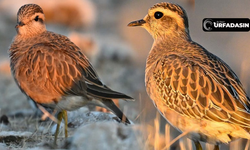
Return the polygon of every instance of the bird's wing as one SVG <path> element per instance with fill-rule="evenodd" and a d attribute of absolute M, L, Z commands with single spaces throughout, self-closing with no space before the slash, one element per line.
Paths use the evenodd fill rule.
<path fill-rule="evenodd" d="M 242 126 L 249 126 L 250 120 L 248 116 L 249 114 L 249 99 L 244 91 L 240 82 L 237 77 L 229 67 L 215 56 L 208 61 L 200 61 L 198 64 L 184 57 L 173 54 L 161 59 L 157 62 L 154 71 L 153 76 L 157 86 L 158 91 L 161 93 L 161 97 L 168 107 L 184 115 L 195 118 L 206 119 L 216 121 L 224 121 L 233 122 L 241 125 Z"/>
<path fill-rule="evenodd" d="M 132 99 L 132 98 L 121 93 L 111 90 L 102 83 L 99 79 L 94 69 L 86 57 L 79 50 L 73 43 L 69 43 L 70 45 L 62 46 L 58 46 L 55 44 L 45 43 L 47 44 L 41 43 L 43 44 L 37 44 L 30 48 L 28 54 L 29 61 L 28 64 L 32 64 L 31 69 L 33 75 L 38 75 L 39 73 L 46 78 L 44 81 L 50 81 L 50 88 L 53 88 L 58 93 L 62 95 L 68 94 L 77 95 L 90 95 L 97 98 L 111 98 Z"/>

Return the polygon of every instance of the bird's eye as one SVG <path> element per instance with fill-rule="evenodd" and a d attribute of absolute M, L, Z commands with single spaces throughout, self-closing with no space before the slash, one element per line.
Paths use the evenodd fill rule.
<path fill-rule="evenodd" d="M 37 21 L 39 20 L 39 17 L 37 15 L 34 20 Z"/>
<path fill-rule="evenodd" d="M 160 19 L 163 15 L 163 13 L 161 12 L 155 12 L 154 16 L 156 19 Z"/>

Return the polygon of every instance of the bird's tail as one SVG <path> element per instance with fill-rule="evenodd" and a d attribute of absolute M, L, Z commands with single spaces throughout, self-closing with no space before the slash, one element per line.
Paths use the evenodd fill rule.
<path fill-rule="evenodd" d="M 112 90 L 106 86 L 99 86 L 87 84 L 87 94 L 92 96 L 96 98 L 105 99 L 118 99 L 129 100 L 133 101 L 134 100 L 133 98 L 122 93 L 118 92 Z"/>
<path fill-rule="evenodd" d="M 93 98 L 97 98 L 102 104 L 102 105 L 106 105 L 101 107 L 105 107 L 105 106 L 111 111 L 123 122 L 129 124 L 131 124 L 127 117 L 126 117 L 120 109 L 116 106 L 112 100 L 113 99 L 114 99 L 133 100 L 131 101 L 135 100 L 133 98 L 122 93 L 111 90 L 111 89 L 104 85 L 103 86 L 99 86 L 95 85 L 87 84 L 87 94 L 93 97 Z"/>
<path fill-rule="evenodd" d="M 124 123 L 128 124 L 132 124 L 131 123 L 129 120 L 123 113 L 115 104 L 111 99 L 102 99 L 102 103 L 111 111 Z"/>

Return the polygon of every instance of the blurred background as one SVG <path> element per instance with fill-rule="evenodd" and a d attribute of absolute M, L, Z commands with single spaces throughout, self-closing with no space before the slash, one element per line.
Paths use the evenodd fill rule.
<path fill-rule="evenodd" d="M 11 116 L 15 116 L 19 113 L 34 113 L 26 98 L 20 91 L 12 78 L 9 66 L 8 49 L 13 37 L 15 36 L 16 14 L 19 8 L 24 4 L 31 3 L 35 3 L 41 6 L 45 12 L 47 30 L 68 36 L 83 52 L 90 60 L 103 82 L 113 89 L 130 95 L 137 100 L 134 102 L 120 102 L 120 106 L 127 116 L 136 123 L 146 125 L 146 137 L 152 145 L 151 149 L 162 149 L 165 145 L 166 139 L 163 135 L 165 130 L 170 136 L 169 140 L 173 139 L 181 133 L 171 127 L 165 126 L 166 121 L 159 116 L 155 108 L 145 92 L 144 81 L 144 71 L 146 58 L 153 42 L 152 38 L 145 29 L 139 28 L 131 28 L 127 27 L 128 23 L 135 20 L 141 19 L 146 15 L 148 8 L 158 2 L 163 2 L 158 0 L 139 0 L 135 1 L 131 0 L 122 1 L 114 0 L 52 0 L 48 1 L 36 0 L 0 0 L 0 116 L 4 114 Z M 202 29 L 202 20 L 205 18 L 250 18 L 250 0 L 209 0 L 200 0 L 196 1 L 192 0 L 168 0 L 171 2 L 179 4 L 186 10 L 189 20 L 190 32 L 192 39 L 225 61 L 233 69 L 240 79 L 248 94 L 250 94 L 250 66 L 249 68 L 250 60 L 250 32 L 204 32 Z M 183 139 L 181 142 L 177 142 L 171 146 L 171 149 L 191 149 L 191 141 Z M 230 150 L 240 146 L 245 147 L 245 141 L 239 140 L 230 144 Z M 229 147 L 224 144 L 221 149 L 229 149 Z M 212 146 L 206 145 L 207 149 Z M 156 127 L 160 127 L 158 131 Z M 158 138 L 158 142 L 154 141 Z"/>

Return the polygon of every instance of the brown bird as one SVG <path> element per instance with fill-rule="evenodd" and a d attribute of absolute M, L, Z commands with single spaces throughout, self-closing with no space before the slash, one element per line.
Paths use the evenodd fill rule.
<path fill-rule="evenodd" d="M 219 143 L 228 143 L 234 139 L 243 138 L 250 139 L 250 110 L 250 100 L 237 76 L 229 66 L 221 59 L 208 51 L 200 45 L 192 40 L 189 33 L 189 28 L 187 15 L 184 9 L 178 5 L 170 3 L 158 3 L 149 9 L 148 13 L 143 19 L 129 23 L 128 26 L 140 26 L 146 29 L 154 38 L 154 43 L 147 59 L 145 75 L 146 89 L 148 94 L 153 101 L 156 107 L 167 121 L 180 131 L 188 133 L 188 137 L 194 141 L 197 150 L 202 149 L 199 141 L 215 144 L 215 149 L 219 149 Z"/>
<path fill-rule="evenodd" d="M 80 49 L 65 36 L 47 31 L 45 25 L 45 17 L 42 8 L 35 4 L 26 4 L 20 8 L 17 14 L 17 24 L 16 26 L 17 34 L 14 38 L 9 50 L 11 70 L 14 78 L 21 91 L 27 95 L 31 99 L 38 104 L 55 109 L 61 112 L 57 115 L 59 120 L 55 137 L 55 143 L 62 118 L 65 120 L 65 135 L 67 138 L 67 114 L 66 110 L 73 110 L 87 104 L 92 103 L 109 109 L 123 122 L 130 124 L 130 122 L 127 118 L 114 103 L 111 99 L 123 99 L 132 100 L 132 98 L 124 94 L 112 90 L 103 84 L 99 79 L 96 72 L 84 54 L 81 53 Z"/>

